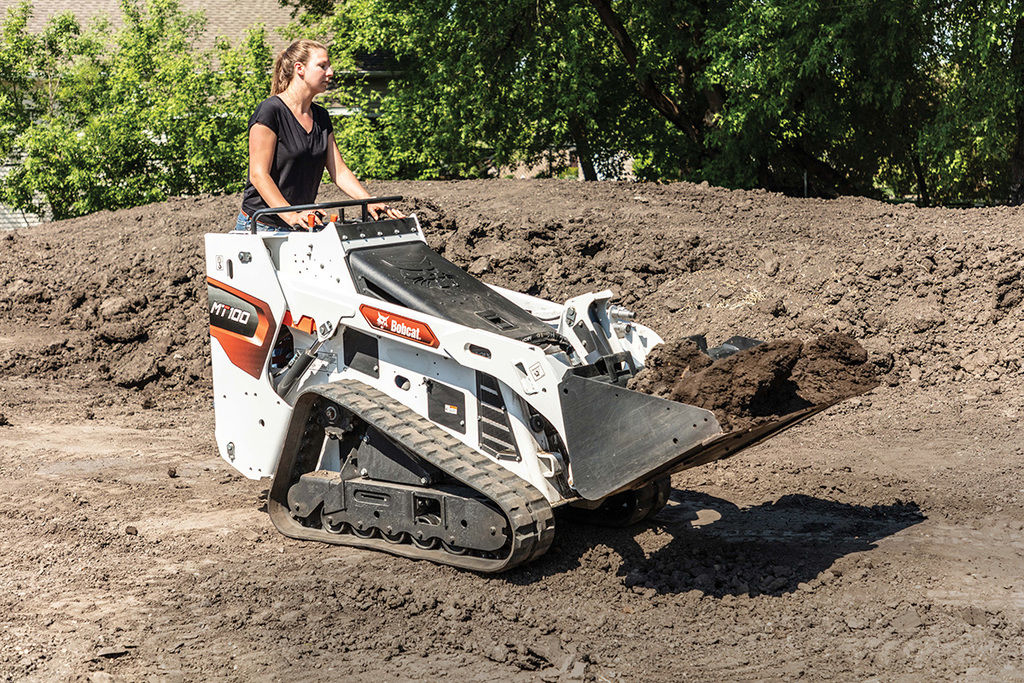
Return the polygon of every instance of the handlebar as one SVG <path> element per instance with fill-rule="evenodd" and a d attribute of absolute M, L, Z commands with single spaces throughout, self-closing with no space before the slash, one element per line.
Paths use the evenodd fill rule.
<path fill-rule="evenodd" d="M 289 206 L 273 208 L 266 208 L 255 211 L 249 219 L 249 233 L 256 234 L 256 224 L 259 217 L 291 211 L 308 211 L 320 209 L 341 208 L 340 218 L 344 221 L 344 207 L 355 206 L 361 206 L 361 217 L 364 222 L 369 220 L 369 212 L 367 207 L 368 203 L 383 203 L 394 202 L 402 200 L 403 196 L 396 195 L 394 196 L 374 197 L 333 202 Z"/>

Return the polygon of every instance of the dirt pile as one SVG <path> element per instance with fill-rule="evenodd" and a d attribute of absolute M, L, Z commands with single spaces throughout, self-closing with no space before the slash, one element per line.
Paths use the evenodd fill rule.
<path fill-rule="evenodd" d="M 0 311 L 16 326 L 38 329 L 35 347 L 0 348 L 0 369 L 18 374 L 44 373 L 129 388 L 157 385 L 166 388 L 184 388 L 209 381 L 202 233 L 224 221 L 226 198 L 180 198 L 162 204 L 114 212 L 103 212 L 38 228 L 13 231 L 0 237 L 4 258 L 0 259 Z"/>
<path fill-rule="evenodd" d="M 701 334 L 721 340 L 737 334 L 764 339 L 811 338 L 838 331 L 857 339 L 884 373 L 884 384 L 957 387 L 969 380 L 976 395 L 1014 394 L 1024 387 L 1020 372 L 1024 361 L 1024 235 L 1020 235 L 1021 208 L 957 210 L 895 206 L 865 199 L 799 200 L 760 191 L 734 191 L 682 183 L 667 185 L 554 181 L 381 182 L 369 188 L 378 194 L 405 194 L 402 209 L 419 215 L 431 247 L 486 282 L 560 301 L 586 291 L 609 288 L 648 325 L 668 339 Z M 41 372 L 115 387 L 209 391 L 209 349 L 202 234 L 232 228 L 240 198 L 203 196 L 82 217 L 0 235 L 0 339 L 12 328 L 33 330 L 30 344 L 0 345 L 0 372 L 29 376 Z M 324 189 L 323 200 L 341 198 L 338 192 Z"/>
<path fill-rule="evenodd" d="M 861 345 L 847 335 L 833 333 L 805 343 L 795 339 L 770 341 L 716 360 L 705 354 L 691 338 L 658 345 L 650 354 L 646 368 L 630 381 L 629 388 L 713 411 L 725 431 L 736 431 L 769 421 L 812 406 L 830 404 L 866 392 L 878 385 L 877 368 L 868 361 L 868 354 Z"/>

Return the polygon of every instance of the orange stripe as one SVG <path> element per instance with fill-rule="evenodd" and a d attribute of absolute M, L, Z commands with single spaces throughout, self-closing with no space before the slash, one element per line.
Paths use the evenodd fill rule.
<path fill-rule="evenodd" d="M 226 284 L 207 276 L 208 286 L 217 288 L 232 294 L 256 307 L 258 312 L 258 326 L 252 337 L 245 337 L 237 333 L 211 325 L 209 334 L 220 342 L 231 363 L 257 379 L 260 377 L 274 337 L 275 322 L 268 304 Z"/>

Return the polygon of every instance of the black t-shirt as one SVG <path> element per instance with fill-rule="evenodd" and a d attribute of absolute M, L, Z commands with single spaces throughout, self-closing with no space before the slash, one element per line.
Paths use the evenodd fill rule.
<path fill-rule="evenodd" d="M 249 130 L 257 123 L 265 125 L 277 135 L 277 142 L 269 174 L 291 206 L 314 203 L 326 163 L 329 135 L 334 131 L 327 109 L 312 103 L 311 112 L 313 124 L 308 134 L 285 103 L 277 96 L 271 96 L 259 104 L 249 120 Z M 243 194 L 242 211 L 250 217 L 253 212 L 268 206 L 249 178 Z M 286 226 L 274 216 L 266 216 L 260 220 Z"/>

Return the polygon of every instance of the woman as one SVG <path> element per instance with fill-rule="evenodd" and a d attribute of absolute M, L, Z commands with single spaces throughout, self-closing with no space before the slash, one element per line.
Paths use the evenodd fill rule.
<path fill-rule="evenodd" d="M 261 208 L 314 204 L 325 166 L 334 185 L 354 199 L 363 199 L 371 196 L 346 165 L 339 152 L 328 113 L 322 106 L 312 103 L 315 96 L 326 91 L 333 72 L 326 46 L 313 40 L 297 40 L 281 52 L 275 60 L 271 96 L 258 105 L 249 122 L 249 163 L 248 180 L 235 230 L 248 229 L 248 217 Z M 285 212 L 260 218 L 257 229 L 306 229 L 308 212 Z M 399 218 L 403 215 L 389 206 L 376 203 L 367 205 L 373 218 Z"/>

